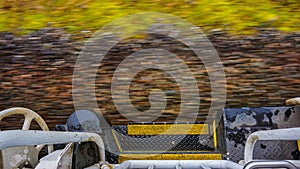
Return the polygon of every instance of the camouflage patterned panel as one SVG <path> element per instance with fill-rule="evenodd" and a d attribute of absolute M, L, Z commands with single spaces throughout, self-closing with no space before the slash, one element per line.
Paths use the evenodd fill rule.
<path fill-rule="evenodd" d="M 244 148 L 247 137 L 252 133 L 256 131 L 262 130 L 266 130 L 283 128 L 296 127 L 300 127 L 300 107 L 262 107 L 260 108 L 225 108 L 223 113 L 224 113 L 225 134 L 227 146 L 228 156 L 231 161 L 237 162 L 243 159 L 244 155 Z M 254 159 L 277 159 L 281 160 L 285 159 L 290 160 L 299 159 L 299 152 L 297 144 L 297 141 L 258 141 L 254 149 Z"/>

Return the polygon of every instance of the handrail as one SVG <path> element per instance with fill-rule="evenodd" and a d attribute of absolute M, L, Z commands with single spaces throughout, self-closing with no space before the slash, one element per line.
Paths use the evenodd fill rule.
<path fill-rule="evenodd" d="M 245 165 L 243 169 L 249 169 L 266 168 L 281 168 L 294 169 L 298 169 L 298 167 L 297 166 L 293 164 L 293 162 L 287 160 L 285 161 L 266 160 L 262 161 L 251 161 Z"/>
<path fill-rule="evenodd" d="M 8 130 L 4 131 L 0 131 L 0 150 L 11 147 L 24 146 L 31 146 L 43 144 L 61 144 L 73 142 L 85 142 L 92 141 L 96 143 L 98 147 L 98 149 L 100 153 L 100 161 L 105 161 L 105 151 L 104 144 L 102 139 L 98 134 L 85 132 L 69 132 L 51 131 L 29 130 Z"/>
<path fill-rule="evenodd" d="M 247 139 L 245 146 L 244 159 L 246 163 L 252 160 L 253 160 L 253 152 L 255 144 L 258 140 L 272 141 L 273 140 L 300 140 L 300 128 L 288 128 L 284 129 L 276 129 L 272 130 L 258 131 L 251 134 Z"/>
<path fill-rule="evenodd" d="M 176 169 L 183 168 L 195 169 L 204 168 L 214 168 L 235 169 L 240 169 L 244 168 L 240 165 L 231 161 L 223 160 L 128 160 L 115 167 L 114 169 L 144 169 L 153 168 L 157 169 L 176 168 Z"/>

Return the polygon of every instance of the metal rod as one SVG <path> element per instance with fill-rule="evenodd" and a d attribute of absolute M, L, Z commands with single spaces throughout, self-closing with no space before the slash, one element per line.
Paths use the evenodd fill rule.
<path fill-rule="evenodd" d="M 100 153 L 100 161 L 105 161 L 105 151 L 104 144 L 102 139 L 99 135 L 95 133 L 81 132 L 68 132 L 50 131 L 46 131 L 26 130 L 9 130 L 5 131 L 1 131 L 0 134 L 0 150 L 11 147 L 24 146 L 31 146 L 43 144 L 61 144 L 73 142 L 85 142 L 92 141 L 96 143 L 98 147 L 98 149 Z"/>
<path fill-rule="evenodd" d="M 217 169 L 223 168 L 230 169 L 243 169 L 242 165 L 240 165 L 231 161 L 223 160 L 130 160 L 122 163 L 114 168 L 115 169 L 147 169 L 152 167 L 156 169 L 161 169 L 174 168 L 180 166 L 181 168 L 198 169 L 203 168 L 203 166 L 208 167 L 206 168 Z"/>
<path fill-rule="evenodd" d="M 270 160 L 268 161 L 252 161 L 248 163 L 244 166 L 244 169 L 249 169 L 266 168 L 282 168 L 293 169 L 297 169 L 297 166 L 296 166 L 292 163 L 288 161 L 278 161 Z"/>

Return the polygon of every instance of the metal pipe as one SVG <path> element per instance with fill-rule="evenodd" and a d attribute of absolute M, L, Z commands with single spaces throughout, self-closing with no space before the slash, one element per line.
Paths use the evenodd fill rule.
<path fill-rule="evenodd" d="M 98 134 L 85 132 L 68 132 L 52 131 L 48 131 L 26 130 L 8 130 L 6 131 L 1 131 L 0 134 L 0 150 L 11 147 L 24 146 L 31 146 L 43 144 L 61 144 L 73 142 L 85 142 L 92 141 L 96 143 L 98 147 L 98 149 L 100 153 L 100 161 L 105 161 L 105 151 L 104 144 L 102 139 Z"/>
<path fill-rule="evenodd" d="M 147 169 L 152 167 L 153 168 L 157 169 L 178 168 L 199 169 L 204 167 L 214 169 L 226 168 L 227 169 L 243 169 L 242 165 L 240 165 L 231 161 L 223 160 L 128 160 L 115 167 L 114 169 Z"/>
<path fill-rule="evenodd" d="M 289 99 L 285 101 L 285 105 L 288 106 L 296 105 L 300 105 L 300 97 L 296 97 L 296 98 Z"/>
<path fill-rule="evenodd" d="M 271 160 L 269 161 L 252 161 L 248 163 L 244 166 L 244 169 L 249 169 L 266 168 L 280 168 L 295 169 L 299 169 L 294 164 L 289 161 L 277 161 Z"/>
<path fill-rule="evenodd" d="M 246 163 L 252 160 L 253 160 L 253 152 L 256 141 L 261 140 L 269 141 L 276 140 L 300 140 L 300 128 L 288 128 L 284 129 L 278 129 L 272 130 L 258 131 L 251 134 L 247 139 L 245 146 L 244 159 Z"/>

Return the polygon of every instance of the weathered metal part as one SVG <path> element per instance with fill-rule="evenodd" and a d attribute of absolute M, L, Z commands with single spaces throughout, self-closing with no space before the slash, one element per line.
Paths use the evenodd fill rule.
<path fill-rule="evenodd" d="M 17 108 L 12 108 L 4 110 L 0 112 L 0 121 L 4 118 L 9 116 L 18 114 L 23 115 L 25 119 L 22 128 L 22 130 L 29 130 L 32 120 L 35 120 L 39 126 L 40 126 L 43 131 L 49 131 L 49 129 L 46 123 L 40 115 L 33 111 L 29 109 L 20 107 L 15 107 Z M 49 153 L 53 151 L 53 146 L 51 145 L 48 146 L 48 151 Z M 43 147 L 45 145 L 38 145 L 36 148 L 40 151 Z"/>
<path fill-rule="evenodd" d="M 89 167 L 83 168 L 86 169 L 100 169 L 100 165 L 99 164 L 95 164 L 95 165 Z"/>
<path fill-rule="evenodd" d="M 228 156 L 231 161 L 238 162 L 244 158 L 244 149 L 247 137 L 252 133 L 256 131 L 286 128 L 300 127 L 300 109 L 299 105 L 294 107 L 272 107 L 250 108 L 225 108 L 223 111 L 224 118 L 225 134 L 227 145 Z M 257 159 L 289 160 L 295 160 L 299 159 L 299 152 L 298 147 L 296 141 L 258 141 L 254 149 L 254 158 Z"/>
<path fill-rule="evenodd" d="M 89 110 L 78 110 L 71 114 L 67 121 L 66 126 L 67 130 L 70 131 L 92 132 L 93 133 L 101 134 L 103 133 L 100 122 L 100 117 L 95 113 Z"/>
<path fill-rule="evenodd" d="M 45 131 L 23 130 L 25 131 L 17 130 L 7 130 L 9 131 L 4 131 L 0 132 L 0 150 L 11 147 L 24 146 L 31 146 L 41 144 L 60 144 L 74 142 L 84 142 L 91 141 L 96 143 L 97 144 L 100 155 L 100 157 L 99 161 L 105 161 L 105 153 L 104 144 L 101 137 L 98 134 L 85 132 L 65 132 L 49 131 Z"/>
<path fill-rule="evenodd" d="M 300 105 L 300 97 L 296 97 L 296 98 L 289 99 L 285 101 L 285 104 L 288 106 L 296 105 Z"/>
<path fill-rule="evenodd" d="M 295 169 L 299 169 L 300 167 L 300 161 L 298 160 L 289 160 L 281 161 L 267 160 L 269 161 L 263 160 L 265 161 L 252 161 L 248 163 L 244 166 L 244 169 L 250 169 L 267 168 L 278 168 Z"/>
<path fill-rule="evenodd" d="M 3 167 L 6 168 L 17 167 L 17 166 L 22 164 L 23 163 L 29 163 L 29 165 L 34 166 L 38 163 L 38 154 L 40 151 L 44 146 L 43 144 L 35 146 L 19 147 L 15 147 L 8 149 L 2 151 L 3 163 Z M 32 120 L 35 120 L 42 130 L 46 131 L 50 131 L 46 123 L 39 114 L 29 109 L 20 107 L 15 107 L 17 108 L 12 108 L 4 110 L 0 112 L 0 121 L 4 118 L 13 115 L 20 114 L 18 115 L 23 115 L 25 119 L 22 128 L 22 130 L 29 130 Z M 49 153 L 53 151 L 53 147 L 52 145 L 48 145 L 48 151 Z"/>
<path fill-rule="evenodd" d="M 94 142 L 81 142 L 79 143 L 75 143 L 74 148 L 73 155 L 73 159 L 72 163 L 73 169 L 81 169 L 86 167 L 91 166 L 97 163 L 99 163 L 99 152 L 97 146 Z"/>
<path fill-rule="evenodd" d="M 236 163 L 230 161 L 224 160 L 130 160 L 125 162 L 124 162 L 119 165 L 116 166 L 115 169 L 147 169 L 151 168 L 160 169 L 167 169 L 182 168 L 197 169 L 201 168 L 216 169 L 240 169 L 244 168 L 240 165 Z"/>
<path fill-rule="evenodd" d="M 74 147 L 74 143 L 69 143 L 66 147 L 62 152 L 60 158 L 58 160 L 58 165 L 57 169 L 72 169 L 72 163 L 73 153 Z"/>
<path fill-rule="evenodd" d="M 58 158 L 59 160 L 61 155 L 63 151 L 64 150 L 57 150 L 53 152 L 46 156 L 41 159 L 39 164 L 34 168 L 36 169 L 57 169 Z"/>
<path fill-rule="evenodd" d="M 19 147 L 13 147 L 6 149 L 2 150 L 3 160 L 3 166 L 0 167 L 0 168 L 2 167 L 5 169 L 16 168 L 19 166 L 23 165 L 32 166 L 32 167 L 36 166 L 38 162 L 38 158 L 39 150 L 37 149 L 33 146 L 26 146 L 21 148 Z"/>
<path fill-rule="evenodd" d="M 62 150 L 58 150 L 42 158 L 39 163 L 35 168 L 36 169 L 71 169 L 72 167 L 72 159 L 73 155 L 74 143 L 70 143 Z"/>
<path fill-rule="evenodd" d="M 33 111 L 29 109 L 20 107 L 15 107 L 17 108 L 12 108 L 4 110 L 0 112 L 0 121 L 4 118 L 12 115 L 19 114 L 24 116 L 25 118 L 24 124 L 23 125 L 22 130 L 28 130 L 30 126 L 32 120 L 35 120 L 42 129 L 42 130 L 47 131 L 49 131 L 49 129 L 46 123 L 42 118 L 40 115 Z"/>
<path fill-rule="evenodd" d="M 92 166 L 90 166 L 83 169 L 112 169 L 115 167 L 113 165 L 106 162 L 100 162 L 102 163 L 95 164 Z"/>
<path fill-rule="evenodd" d="M 246 142 L 245 149 L 244 159 L 246 163 L 252 160 L 253 160 L 253 155 L 255 143 L 259 140 L 271 141 L 276 140 L 299 140 L 300 138 L 300 128 L 289 128 L 285 129 L 278 129 L 274 130 L 258 131 L 253 133 L 248 137 Z"/>

